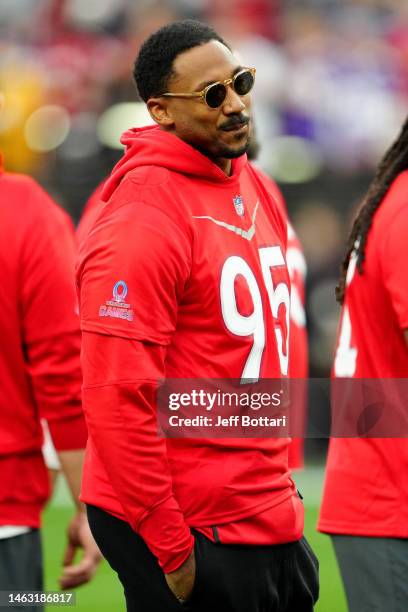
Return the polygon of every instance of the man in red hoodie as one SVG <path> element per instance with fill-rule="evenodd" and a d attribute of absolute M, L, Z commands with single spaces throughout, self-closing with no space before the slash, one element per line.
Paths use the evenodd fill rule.
<path fill-rule="evenodd" d="M 288 469 L 288 438 L 245 438 L 163 439 L 157 435 L 157 389 L 159 380 L 184 378 L 253 380 L 288 376 L 289 278 L 285 260 L 287 229 L 276 202 L 263 185 L 261 177 L 245 158 L 251 132 L 250 95 L 256 70 L 240 66 L 224 41 L 209 27 L 194 21 L 172 23 L 153 34 L 142 46 L 134 68 L 138 89 L 157 126 L 127 131 L 122 140 L 127 150 L 104 187 L 102 197 L 106 202 L 82 246 L 77 274 L 83 335 L 82 355 L 84 377 L 83 400 L 89 431 L 82 492 L 94 537 L 124 586 L 128 611 L 159 612 L 184 609 L 254 612 L 261 609 L 286 612 L 311 612 L 318 595 L 317 561 L 303 536 L 303 507 Z"/>
<path fill-rule="evenodd" d="M 68 529 L 68 544 L 60 583 L 62 588 L 71 588 L 88 581 L 94 573 L 101 555 L 90 533 L 84 508 L 78 500 L 83 456 L 87 433 L 81 407 L 81 374 L 79 356 L 80 335 L 75 303 L 74 270 L 75 248 L 71 224 L 67 215 L 55 205 L 40 187 L 29 177 L 3 172 L 0 158 L 0 257 L 3 282 L 0 287 L 1 302 L 0 333 L 0 592 L 40 591 L 42 587 L 42 565 L 39 529 L 41 511 L 49 495 L 49 478 L 41 450 L 43 438 L 41 418 L 46 419 L 77 509 Z M 78 547 L 85 549 L 80 563 L 74 564 L 74 554 Z M 29 610 L 41 610 L 44 606 L 34 605 Z"/>

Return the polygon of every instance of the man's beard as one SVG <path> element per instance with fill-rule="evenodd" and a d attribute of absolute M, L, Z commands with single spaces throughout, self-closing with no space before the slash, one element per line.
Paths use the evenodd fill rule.
<path fill-rule="evenodd" d="M 223 149 L 221 149 L 220 154 L 216 157 L 219 157 L 229 159 L 234 159 L 239 157 L 246 153 L 249 148 L 250 144 L 250 139 L 248 138 L 247 142 L 241 148 L 237 150 L 233 150 L 226 147 Z"/>
<path fill-rule="evenodd" d="M 215 150 L 210 150 L 204 147 L 197 145 L 194 146 L 201 153 L 212 160 L 223 159 L 234 159 L 240 157 L 247 152 L 250 146 L 250 137 L 248 137 L 247 142 L 238 149 L 233 149 L 225 145 L 221 145 Z"/>

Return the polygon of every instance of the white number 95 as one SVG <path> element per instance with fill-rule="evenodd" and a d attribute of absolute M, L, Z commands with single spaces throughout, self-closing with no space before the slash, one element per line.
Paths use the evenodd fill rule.
<path fill-rule="evenodd" d="M 243 383 L 246 379 L 259 380 L 262 357 L 266 342 L 266 335 L 264 314 L 261 293 L 255 276 L 249 265 L 241 256 L 231 256 L 225 262 L 221 273 L 220 290 L 222 313 L 226 327 L 232 333 L 238 336 L 253 336 L 253 344 L 245 364 L 241 377 Z M 290 292 L 288 286 L 282 281 L 274 287 L 271 268 L 286 266 L 280 246 L 259 248 L 259 254 L 263 278 L 268 297 L 273 319 L 281 372 L 285 377 L 288 372 L 288 362 L 290 302 Z M 235 281 L 238 276 L 242 276 L 247 283 L 253 304 L 253 312 L 249 315 L 242 315 L 238 310 L 235 292 Z M 285 305 L 286 331 L 285 337 L 279 322 L 278 314 L 281 305 Z M 286 354 L 283 350 L 286 345 Z"/>

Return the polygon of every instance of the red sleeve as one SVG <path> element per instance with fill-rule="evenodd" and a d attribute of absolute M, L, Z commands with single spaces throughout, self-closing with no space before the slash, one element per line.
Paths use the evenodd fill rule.
<path fill-rule="evenodd" d="M 408 329 L 408 281 L 406 267 L 408 259 L 408 215 L 404 207 L 394 218 L 387 231 L 381 252 L 381 260 L 384 283 L 387 289 L 401 329 Z"/>
<path fill-rule="evenodd" d="M 162 211 L 154 206 L 140 203 L 132 203 L 123 206 L 99 221 L 83 245 L 77 277 L 80 290 L 81 329 L 88 331 L 165 345 L 169 344 L 176 325 L 178 304 L 189 276 L 191 264 L 191 241 L 181 227 Z"/>
<path fill-rule="evenodd" d="M 73 229 L 68 216 L 54 204 L 38 185 L 32 183 L 30 195 L 34 217 L 25 238 L 21 264 L 21 300 L 23 341 L 25 346 L 27 370 L 40 416 L 47 420 L 56 450 L 71 450 L 85 447 L 87 434 L 81 404 L 80 334 L 78 317 L 75 312 L 76 304 L 74 281 L 74 271 L 75 251 Z"/>
<path fill-rule="evenodd" d="M 191 243 L 178 224 L 155 206 L 132 203 L 110 215 L 107 221 L 100 220 L 86 241 L 78 275 L 81 317 L 83 332 L 82 361 L 84 377 L 83 402 L 91 438 L 130 524 L 143 538 L 165 572 L 175 571 L 184 561 L 192 549 L 193 539 L 172 491 L 172 480 L 167 458 L 166 442 L 157 435 L 156 395 L 157 381 L 165 377 L 165 353 L 176 324 L 178 304 L 189 275 L 191 255 Z"/>
<path fill-rule="evenodd" d="M 137 341 L 86 332 L 83 335 L 83 359 L 84 379 L 83 400 L 90 436 L 131 526 L 144 540 L 166 573 L 174 571 L 186 560 L 193 546 L 193 538 L 172 491 L 172 482 L 166 452 L 166 440 L 157 436 L 156 398 L 157 380 L 164 378 L 164 363 L 165 349 L 158 345 L 148 345 Z"/>

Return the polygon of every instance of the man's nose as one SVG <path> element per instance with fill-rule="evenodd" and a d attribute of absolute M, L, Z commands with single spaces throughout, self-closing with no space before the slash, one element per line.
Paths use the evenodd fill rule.
<path fill-rule="evenodd" d="M 246 107 L 243 97 L 239 96 L 235 91 L 231 83 L 230 85 L 227 86 L 227 94 L 223 104 L 223 111 L 226 115 L 238 113 L 242 112 Z"/>

